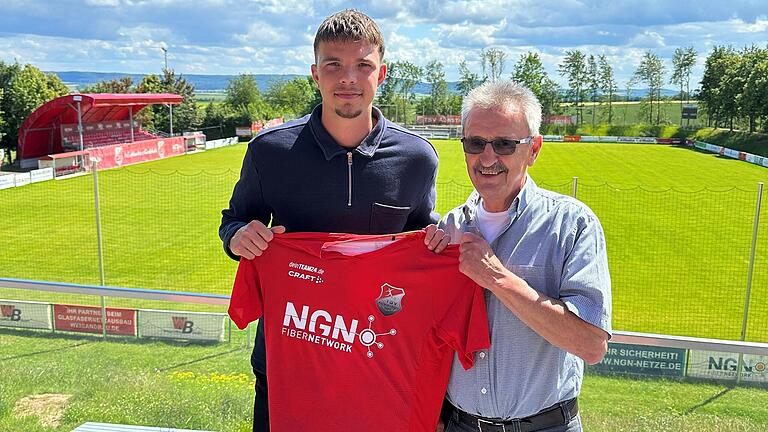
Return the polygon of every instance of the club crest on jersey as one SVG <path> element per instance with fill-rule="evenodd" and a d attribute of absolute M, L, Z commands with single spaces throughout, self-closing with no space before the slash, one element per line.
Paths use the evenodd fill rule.
<path fill-rule="evenodd" d="M 376 299 L 376 303 L 379 310 L 384 316 L 389 316 L 401 311 L 402 309 L 402 300 L 405 294 L 404 289 L 395 287 L 387 283 L 386 283 L 381 286 L 381 291 L 380 296 Z"/>

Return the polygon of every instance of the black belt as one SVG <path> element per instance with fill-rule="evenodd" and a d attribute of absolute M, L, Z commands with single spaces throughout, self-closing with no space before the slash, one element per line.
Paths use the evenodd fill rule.
<path fill-rule="evenodd" d="M 471 414 L 454 408 L 453 413 L 453 418 L 459 422 L 481 432 L 531 432 L 543 429 L 566 425 L 572 419 L 578 414 L 578 406 L 577 399 L 575 398 L 554 405 L 528 417 L 517 419 L 507 420 L 487 418 Z"/>

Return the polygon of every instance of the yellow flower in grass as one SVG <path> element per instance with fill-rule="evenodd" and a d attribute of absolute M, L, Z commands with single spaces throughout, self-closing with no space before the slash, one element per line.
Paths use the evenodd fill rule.
<path fill-rule="evenodd" d="M 238 385 L 252 385 L 255 383 L 255 379 L 246 374 L 240 373 L 225 374 L 217 373 L 200 373 L 175 371 L 170 374 L 171 379 L 182 381 L 193 381 L 202 384 Z"/>

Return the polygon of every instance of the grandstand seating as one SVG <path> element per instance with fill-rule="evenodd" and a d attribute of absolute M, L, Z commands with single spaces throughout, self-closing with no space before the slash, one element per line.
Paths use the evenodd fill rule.
<path fill-rule="evenodd" d="M 131 142 L 131 133 L 130 129 L 119 129 L 99 130 L 91 131 L 86 129 L 83 134 L 83 142 L 84 148 L 90 148 Z M 79 149 L 80 143 L 79 134 L 70 132 L 62 137 L 63 148 L 71 150 L 74 149 Z M 138 128 L 134 130 L 133 141 L 139 141 L 159 138 L 160 137 Z"/>

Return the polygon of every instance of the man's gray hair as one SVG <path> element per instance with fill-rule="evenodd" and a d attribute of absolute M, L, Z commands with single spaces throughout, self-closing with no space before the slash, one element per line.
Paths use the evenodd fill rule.
<path fill-rule="evenodd" d="M 487 81 L 469 92 L 463 99 L 461 116 L 462 127 L 466 127 L 466 122 L 470 112 L 474 109 L 493 110 L 500 110 L 506 112 L 522 112 L 528 124 L 529 134 L 533 136 L 538 136 L 542 118 L 541 104 L 531 90 L 524 86 L 508 80 L 499 80 L 497 81 Z"/>

